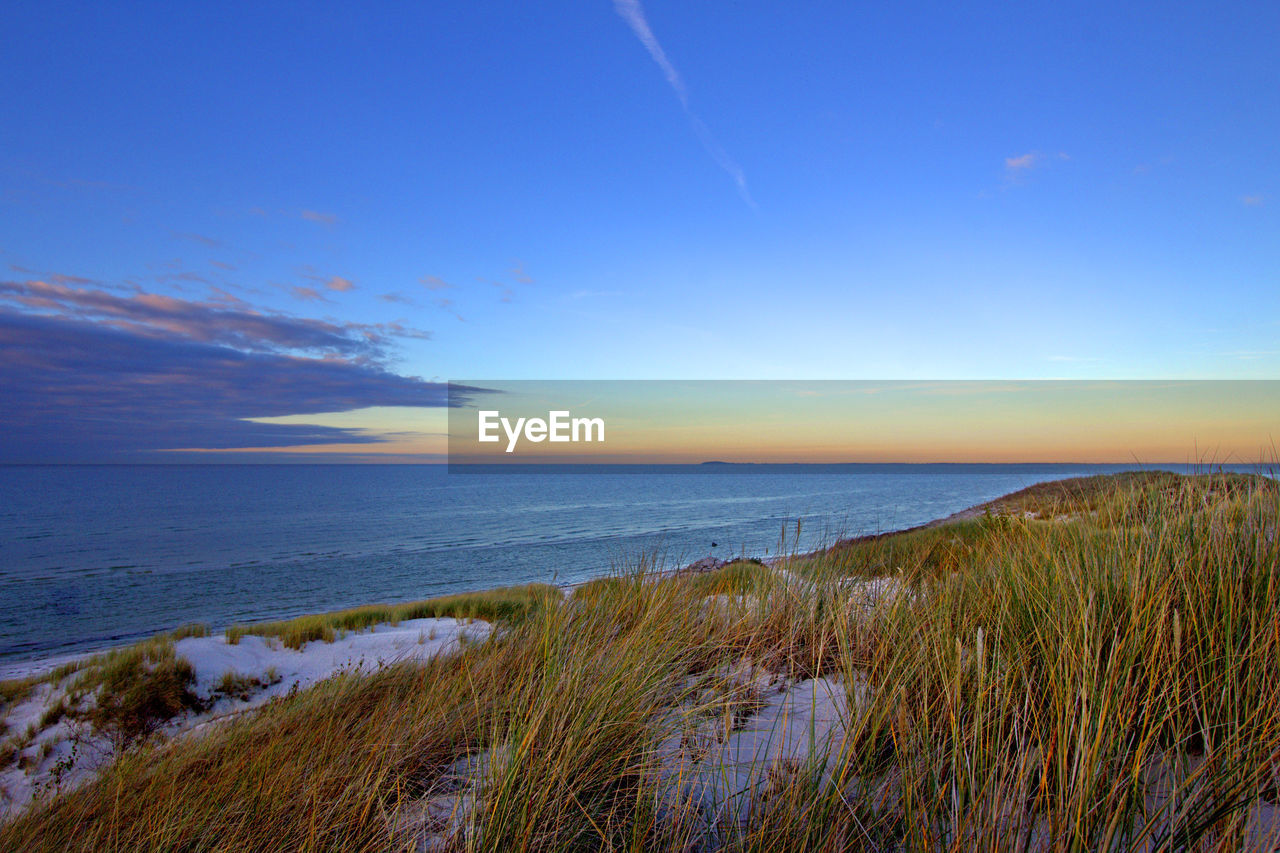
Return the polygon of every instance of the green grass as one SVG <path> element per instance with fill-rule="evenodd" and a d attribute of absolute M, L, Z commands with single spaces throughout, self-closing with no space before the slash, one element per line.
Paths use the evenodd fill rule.
<path fill-rule="evenodd" d="M 1230 476 L 1145 475 L 1075 481 L 1010 496 L 975 519 L 846 543 L 790 563 L 810 584 L 791 583 L 753 563 L 737 563 L 706 575 L 682 576 L 639 570 L 581 587 L 567 603 L 557 593 L 496 591 L 484 606 L 506 608 L 505 630 L 452 656 L 332 679 L 192 738 L 128 749 L 100 778 L 74 793 L 41 803 L 0 829 L 0 850 L 400 850 L 416 846 L 425 798 L 447 789 L 451 765 L 465 757 L 484 766 L 477 805 L 462 816 L 467 850 L 679 850 L 697 841 L 697 826 L 682 812 L 661 813 L 656 748 L 681 713 L 749 715 L 757 699 L 721 675 L 744 658 L 793 678 L 823 674 L 870 687 L 846 723 L 848 738 L 829 756 L 765 768 L 749 822 L 719 826 L 725 849 L 740 851 L 865 850 L 1224 850 L 1245 848 L 1247 810 L 1263 798 L 1276 802 L 1280 748 L 1280 499 L 1273 481 Z M 869 610 L 850 602 L 849 579 L 896 577 L 907 591 Z M 721 619 L 702 606 L 706 595 L 744 596 L 758 605 Z M 372 608 L 313 618 L 334 631 L 358 628 Z M 478 616 L 454 600 L 453 609 L 395 614 Z"/>

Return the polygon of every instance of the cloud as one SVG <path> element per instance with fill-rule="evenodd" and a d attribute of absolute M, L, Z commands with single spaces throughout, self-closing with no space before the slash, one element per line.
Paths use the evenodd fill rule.
<path fill-rule="evenodd" d="M 1252 195 L 1246 195 L 1241 197 L 1241 202 L 1247 206 L 1261 206 L 1264 202 L 1264 197 L 1260 194 L 1254 194 Z"/>
<path fill-rule="evenodd" d="M 52 282 L 62 285 L 82 285 L 97 284 L 95 280 L 89 278 L 73 275 L 67 275 L 55 273 L 51 273 L 46 277 Z"/>
<path fill-rule="evenodd" d="M 166 273 L 160 274 L 154 277 L 157 282 L 186 282 L 206 284 L 212 284 L 209 279 L 197 273 L 190 271 L 180 271 L 182 272 Z"/>
<path fill-rule="evenodd" d="M 1007 184 L 1018 184 L 1029 174 L 1046 166 L 1054 160 L 1067 161 L 1071 159 L 1070 155 L 1065 152 L 1059 152 L 1055 155 L 1046 155 L 1039 151 L 1031 151 L 1023 154 L 1004 158 L 1004 179 Z"/>
<path fill-rule="evenodd" d="M 428 275 L 419 279 L 419 283 L 431 291 L 438 291 L 448 289 L 453 289 L 455 286 L 447 282 L 436 276 Z"/>
<path fill-rule="evenodd" d="M 362 431 L 315 426 L 255 423 L 244 419 L 344 411 L 373 406 L 448 406 L 447 386 L 394 374 L 379 366 L 345 359 L 311 358 L 275 352 L 245 352 L 234 347 L 176 337 L 159 337 L 86 319 L 26 313 L 0 308 L 0 396 L 7 402 L 0 410 L 0 461 L 102 461 L 150 458 L 154 451 L 176 448 L 290 447 L 300 445 L 370 443 L 381 439 Z"/>
<path fill-rule="evenodd" d="M 335 214 L 306 209 L 301 211 L 300 215 L 302 219 L 313 222 L 326 225 L 334 225 L 338 223 L 339 219 Z"/>
<path fill-rule="evenodd" d="M 329 300 L 315 288 L 304 286 L 294 286 L 290 288 L 290 292 L 293 296 L 301 301 L 308 302 L 329 302 Z"/>
<path fill-rule="evenodd" d="M 304 445 L 367 443 L 383 440 L 379 435 L 339 428 L 248 422 L 244 419 L 346 411 L 373 406 L 443 406 L 448 404 L 444 385 L 395 374 L 387 365 L 388 350 L 396 339 L 430 337 L 430 333 L 395 323 L 373 324 L 342 323 L 260 311 L 228 292 L 212 287 L 209 301 L 194 301 L 135 290 L 122 294 L 34 279 L 26 282 L 0 281 L 0 417 L 0 461 L 104 461 L 154 458 L 154 451 L 183 448 L 294 447 Z"/>
<path fill-rule="evenodd" d="M 176 239 L 192 242 L 202 245 L 209 248 L 221 248 L 224 244 L 220 241 L 200 234 L 183 232 L 172 232 L 172 236 Z"/>
<path fill-rule="evenodd" d="M 383 359 L 392 338 L 418 336 L 416 331 L 388 324 L 339 324 L 326 321 L 264 312 L 217 302 L 199 302 L 140 291 L 130 296 L 120 296 L 97 289 L 77 288 L 41 281 L 14 282 L 0 280 L 0 301 L 35 313 L 85 321 L 146 337 L 179 339 L 233 347 L 252 352 L 298 352 L 333 357 L 358 358 L 372 363 Z"/>
<path fill-rule="evenodd" d="M 465 322 L 464 318 L 458 313 L 454 307 L 454 300 L 442 297 L 434 300 L 434 304 L 438 307 L 448 312 L 461 322 Z"/>
<path fill-rule="evenodd" d="M 83 285 L 98 284 L 96 280 L 80 276 L 53 272 L 43 273 L 42 277 L 53 283 L 64 285 Z M 9 269 L 14 272 L 27 275 L 38 276 L 42 274 L 36 270 L 15 264 L 10 264 Z"/>
<path fill-rule="evenodd" d="M 615 11 L 623 18 L 659 67 L 667 81 L 672 87 L 683 106 L 688 107 L 687 91 L 678 72 L 668 58 L 650 28 L 639 0 L 614 0 Z"/>
<path fill-rule="evenodd" d="M 488 284 L 500 290 L 500 302 L 505 303 L 510 303 L 513 301 L 514 291 L 511 287 L 503 282 L 484 278 L 482 277 L 477 277 L 477 282 Z M 532 283 L 532 279 L 529 279 L 529 283 Z"/>
<path fill-rule="evenodd" d="M 710 156 L 733 180 L 741 198 L 754 210 L 756 206 L 749 192 L 745 174 L 737 163 L 715 139 L 706 125 L 694 112 L 690 105 L 688 92 L 680 75 L 665 53 L 649 25 L 642 6 L 639 0 L 614 0 L 615 11 L 627 24 L 650 55 L 675 93 L 680 104 L 691 124 L 699 141 Z"/>
<path fill-rule="evenodd" d="M 523 262 L 517 261 L 509 272 L 512 278 L 516 281 L 523 284 L 534 284 L 534 279 L 525 272 Z"/>
<path fill-rule="evenodd" d="M 1014 172 L 1030 170 L 1043 161 L 1043 156 L 1037 152 L 1029 152 L 1019 156 L 1005 158 L 1005 167 L 1007 171 Z"/>
<path fill-rule="evenodd" d="M 319 283 L 329 290 L 336 292 L 347 292 L 356 288 L 355 282 L 345 277 L 336 275 L 330 276 L 323 275 L 314 267 L 310 265 L 303 265 L 296 268 L 297 274 L 306 279 Z"/>
<path fill-rule="evenodd" d="M 222 288 L 215 286 L 210 286 L 210 299 L 214 302 L 230 305 L 241 306 L 249 306 L 246 301 Z"/>
<path fill-rule="evenodd" d="M 400 292 L 391 292 L 378 295 L 378 298 L 385 302 L 397 304 L 416 305 L 408 296 Z"/>
<path fill-rule="evenodd" d="M 212 260 L 208 263 L 216 268 L 228 271 L 234 271 L 238 268 L 231 264 L 222 261 Z"/>

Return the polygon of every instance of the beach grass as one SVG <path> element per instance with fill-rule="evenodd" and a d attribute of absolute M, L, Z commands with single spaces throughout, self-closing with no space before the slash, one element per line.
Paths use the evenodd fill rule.
<path fill-rule="evenodd" d="M 867 850 L 1270 850 L 1257 819 L 1280 801 L 1280 495 L 1273 480 L 1247 476 L 1143 474 L 1066 482 L 1011 495 L 959 520 L 893 535 L 848 540 L 816 554 L 792 555 L 781 572 L 748 562 L 697 575 L 655 571 L 649 564 L 580 588 L 566 601 L 558 591 L 495 592 L 483 606 L 514 617 L 490 641 L 420 663 L 403 663 L 366 675 L 342 674 L 191 738 L 145 740 L 76 792 L 43 800 L 0 828 L 0 850 L 413 850 L 429 836 L 457 850 L 685 850 L 708 845 L 736 851 Z M 764 766 L 744 820 L 730 810 L 673 808 L 660 746 L 691 719 L 723 717 L 730 729 L 762 704 L 727 674 L 745 661 L 791 680 L 826 676 L 849 690 L 843 738 L 808 757 Z M 478 600 L 438 610 L 392 612 L 399 620 L 433 614 L 485 617 Z M 363 608 L 317 619 L 334 632 L 369 625 Z M 295 628 L 259 628 L 287 642 Z"/>
<path fill-rule="evenodd" d="M 173 643 L 188 637 L 203 637 L 209 634 L 208 626 L 200 623 L 191 623 L 124 647 L 73 659 L 57 666 L 46 672 L 21 678 L 0 680 L 0 708 L 23 700 L 42 684 L 58 684 L 71 676 L 90 670 L 107 673 L 120 666 L 129 666 L 141 659 L 167 655 L 171 652 Z"/>
<path fill-rule="evenodd" d="M 396 624 L 413 619 L 447 617 L 462 619 L 481 619 L 498 623 L 511 624 L 524 620 L 538 610 L 563 598 L 559 588 L 546 584 L 529 584 L 478 592 L 457 594 L 401 604 L 369 605 L 333 612 L 303 616 L 287 620 L 231 625 L 226 632 L 227 643 L 236 644 L 245 636 L 254 635 L 279 639 L 288 648 L 297 649 L 314 640 L 333 642 L 342 632 L 363 630 L 378 624 Z"/>

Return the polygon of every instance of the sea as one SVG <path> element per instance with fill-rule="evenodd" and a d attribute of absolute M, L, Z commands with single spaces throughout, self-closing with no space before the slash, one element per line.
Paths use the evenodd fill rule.
<path fill-rule="evenodd" d="M 377 602 L 391 603 L 534 581 L 568 585 L 632 567 L 642 558 L 672 568 L 706 557 L 766 556 L 815 548 L 839 538 L 901 529 L 930 521 L 1037 482 L 1125 470 L 1188 470 L 1187 466 L 987 464 L 717 465 L 494 469 L 460 473 L 435 465 L 206 465 L 0 466 L 0 666 L 107 648 L 198 621 L 216 630 L 238 622 L 283 618 Z"/>

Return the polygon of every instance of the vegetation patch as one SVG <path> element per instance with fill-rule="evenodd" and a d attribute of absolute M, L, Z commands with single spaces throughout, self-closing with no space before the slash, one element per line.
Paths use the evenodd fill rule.
<path fill-rule="evenodd" d="M 267 670 L 262 676 L 253 676 L 242 674 L 229 670 L 223 674 L 213 689 L 211 698 L 232 698 L 242 701 L 246 701 L 259 691 L 279 683 L 283 679 L 273 667 Z"/>
<path fill-rule="evenodd" d="M 128 647 L 75 659 L 62 664 L 45 673 L 17 679 L 0 680 L 0 711 L 5 705 L 14 704 L 26 698 L 41 684 L 57 685 L 70 676 L 85 670 L 100 666 L 122 653 L 134 649 L 152 648 L 158 645 L 169 644 L 188 637 L 203 637 L 209 634 L 208 626 L 200 623 L 192 623 L 169 632 L 165 632 Z"/>
<path fill-rule="evenodd" d="M 68 691 L 70 707 L 69 716 L 89 723 L 95 731 L 109 738 L 119 750 L 144 738 L 173 718 L 186 712 L 200 710 L 204 703 L 190 690 L 196 679 L 191 663 L 176 655 L 172 640 L 158 640 L 124 649 L 107 655 L 96 665 L 83 669 Z"/>
<path fill-rule="evenodd" d="M 245 636 L 254 635 L 279 639 L 287 648 L 300 649 L 314 639 L 332 643 L 341 632 L 367 629 L 378 624 L 394 624 L 413 619 L 447 617 L 463 619 L 474 618 L 511 625 L 521 622 L 549 603 L 557 603 L 562 596 L 559 588 L 545 584 L 531 584 L 496 589 L 482 592 L 458 594 L 421 601 L 390 605 L 371 605 L 328 613 L 304 616 L 293 619 L 231 626 L 226 633 L 227 643 L 236 644 Z"/>
<path fill-rule="evenodd" d="M 738 559 L 712 571 L 688 576 L 686 580 L 694 594 L 705 596 L 710 595 L 751 595 L 769 591 L 776 585 L 776 579 L 773 572 L 760 561 L 751 559 Z"/>

